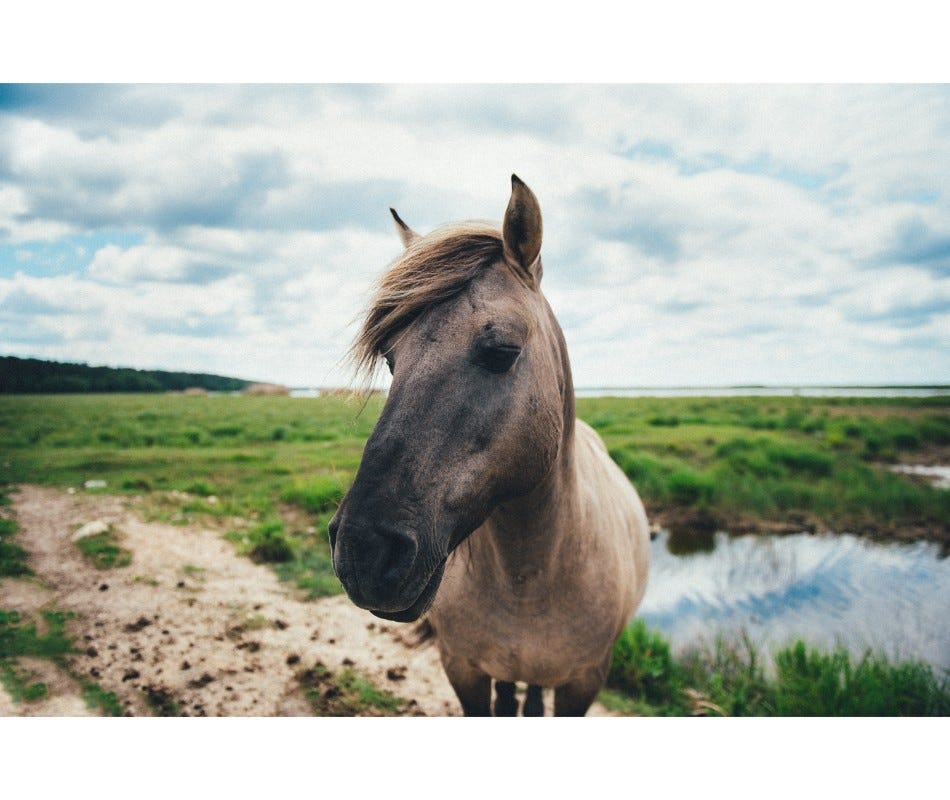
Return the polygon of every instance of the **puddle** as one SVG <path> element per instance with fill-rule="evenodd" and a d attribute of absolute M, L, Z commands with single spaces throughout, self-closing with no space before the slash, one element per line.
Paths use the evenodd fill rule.
<path fill-rule="evenodd" d="M 653 558 L 649 587 L 637 616 L 665 633 L 677 652 L 699 643 L 714 643 L 717 633 L 737 638 L 744 630 L 766 655 L 798 638 L 827 650 L 841 644 L 860 658 L 869 648 L 897 660 L 919 658 L 943 669 L 950 669 L 950 559 L 942 558 L 940 546 L 930 542 L 882 543 L 845 534 L 731 537 L 723 532 L 691 539 L 662 530 L 652 544 Z"/>

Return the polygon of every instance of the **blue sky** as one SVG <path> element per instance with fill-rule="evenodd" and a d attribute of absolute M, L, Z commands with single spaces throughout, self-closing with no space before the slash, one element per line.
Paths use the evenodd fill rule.
<path fill-rule="evenodd" d="M 401 249 L 387 209 L 392 206 L 420 232 L 457 219 L 501 219 L 515 171 L 539 196 L 545 221 L 543 289 L 564 326 L 578 386 L 950 382 L 950 93 L 948 85 L 135 85 L 69 85 L 0 86 L 0 354 L 138 367 L 212 372 L 297 385 L 343 384 L 349 378 L 342 362 L 373 280 Z"/>

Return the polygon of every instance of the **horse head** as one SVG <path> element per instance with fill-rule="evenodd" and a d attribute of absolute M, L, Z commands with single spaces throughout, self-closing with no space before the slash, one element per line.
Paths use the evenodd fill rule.
<path fill-rule="evenodd" d="M 542 220 L 537 198 L 521 180 L 512 175 L 512 190 L 501 230 L 477 223 L 458 224 L 421 237 L 392 212 L 405 249 L 382 277 L 353 352 L 359 365 L 371 368 L 381 356 L 393 375 L 386 404 L 367 442 L 356 477 L 329 526 L 334 569 L 353 602 L 387 620 L 414 621 L 428 609 L 436 596 L 449 555 L 501 504 L 536 490 L 553 469 L 574 422 L 573 389 L 562 333 L 540 291 Z"/>

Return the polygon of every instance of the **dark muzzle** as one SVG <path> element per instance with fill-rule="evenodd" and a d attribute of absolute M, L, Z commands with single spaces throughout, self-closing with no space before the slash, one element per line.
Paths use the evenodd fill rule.
<path fill-rule="evenodd" d="M 405 527 L 379 520 L 371 520 L 364 517 L 352 518 L 341 508 L 328 525 L 334 569 L 349 597 L 357 605 L 387 619 L 410 621 L 419 617 L 430 606 L 441 579 L 445 560 L 435 565 L 435 570 L 427 566 L 428 559 L 420 558 L 419 536 Z"/>

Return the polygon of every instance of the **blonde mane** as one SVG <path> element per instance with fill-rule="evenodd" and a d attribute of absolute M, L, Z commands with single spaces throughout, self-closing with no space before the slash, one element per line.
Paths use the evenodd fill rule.
<path fill-rule="evenodd" d="M 447 226 L 413 240 L 400 257 L 393 262 L 378 281 L 360 332 L 350 351 L 350 356 L 357 375 L 371 377 L 386 342 L 412 322 L 424 310 L 459 295 L 476 276 L 496 262 L 503 261 L 503 242 L 500 230 L 488 223 L 468 222 Z"/>

